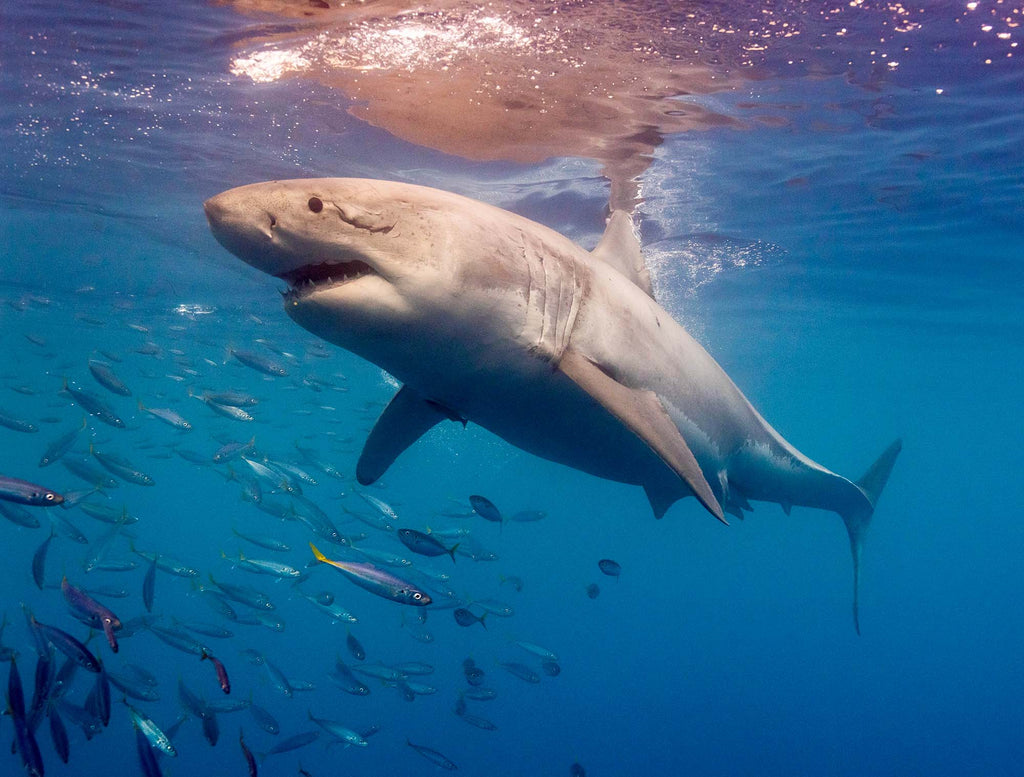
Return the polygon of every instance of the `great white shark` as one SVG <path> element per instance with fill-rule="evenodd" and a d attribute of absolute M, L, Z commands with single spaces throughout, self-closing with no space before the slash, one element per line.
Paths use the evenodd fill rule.
<path fill-rule="evenodd" d="M 902 445 L 897 439 L 856 482 L 832 472 L 799 452 L 766 422 L 706 350 L 655 301 L 632 219 L 626 211 L 613 211 L 599 245 L 589 252 L 550 228 L 496 207 L 439 189 L 381 180 L 330 178 L 263 182 L 231 189 L 206 200 L 204 207 L 213 234 L 222 245 L 245 262 L 290 284 L 283 301 L 288 314 L 305 329 L 384 368 L 403 383 L 369 434 L 355 471 L 360 484 L 372 483 L 418 438 L 441 420 L 473 421 L 523 450 L 601 477 L 642 486 L 657 518 L 682 497 L 693 496 L 721 522 L 728 513 L 742 518 L 753 500 L 779 503 L 787 513 L 793 505 L 832 510 L 842 518 L 849 536 L 854 572 L 853 616 L 859 634 L 858 597 L 861 548 L 878 499 Z"/>

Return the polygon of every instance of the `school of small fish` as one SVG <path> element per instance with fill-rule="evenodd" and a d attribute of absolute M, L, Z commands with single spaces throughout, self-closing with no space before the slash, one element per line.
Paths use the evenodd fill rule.
<path fill-rule="evenodd" d="M 342 465 L 354 466 L 352 449 L 339 456 L 332 434 L 291 439 L 265 424 L 304 397 L 301 413 L 328 415 L 347 393 L 346 377 L 331 363 L 337 356 L 317 341 L 294 353 L 264 337 L 252 337 L 244 347 L 218 340 L 198 316 L 157 317 L 144 326 L 124 312 L 76 314 L 75 323 L 96 342 L 94 351 L 75 352 L 75 340 L 54 345 L 28 328 L 35 314 L 55 304 L 37 295 L 7 300 L 5 346 L 21 331 L 20 348 L 53 368 L 35 376 L 10 364 L 0 371 L 0 392 L 20 395 L 0 408 L 0 445 L 19 451 L 17 471 L 0 471 L 0 543 L 9 532 L 37 532 L 40 544 L 21 569 L 6 568 L 9 579 L 30 579 L 46 601 L 45 617 L 23 602 L 4 597 L 0 660 L 9 662 L 5 718 L 13 728 L 13 757 L 30 777 L 42 777 L 48 760 L 70 762 L 76 750 L 111 726 L 133 731 L 139 768 L 146 777 L 162 774 L 163 760 L 180 755 L 182 727 L 197 725 L 209 746 L 218 746 L 222 721 L 230 714 L 238 731 L 237 773 L 256 776 L 268 758 L 321 743 L 352 747 L 407 747 L 440 770 L 457 770 L 458 752 L 441 752 L 411 730 L 374 740 L 389 720 L 333 719 L 327 700 L 342 692 L 352 699 L 387 693 L 406 703 L 435 694 L 449 697 L 452 720 L 485 732 L 497 731 L 504 682 L 541 683 L 563 671 L 556 651 L 507 627 L 525 580 L 515 574 L 494 574 L 494 589 L 470 596 L 459 576 L 465 564 L 497 561 L 491 546 L 504 524 L 539 522 L 547 513 L 532 508 L 506 514 L 487 497 L 471 493 L 433 511 L 405 510 L 388 502 L 386 489 L 360 490 Z M 153 513 L 139 507 L 139 489 L 180 491 L 200 477 L 239 493 L 239 509 L 230 516 L 208 515 L 206 534 L 195 541 L 222 547 L 218 564 L 203 569 L 190 563 L 190 547 L 167 547 Z M 402 662 L 384 661 L 360 634 L 359 608 L 396 616 L 390 639 L 407 647 L 433 644 L 439 618 L 480 636 L 504 629 L 506 650 L 452 659 L 466 682 L 446 689 L 432 684 L 433 662 L 414 656 Z M 297 612 L 325 641 L 323 667 L 280 666 L 266 655 L 265 643 L 288 634 L 282 612 Z M 161 675 L 163 651 L 178 651 L 195 659 L 195 669 L 186 677 Z M 284 730 L 275 707 L 308 703 L 305 730 Z M 155 706 L 162 695 L 176 698 L 180 712 L 174 719 Z M 622 568 L 612 559 L 600 559 L 597 571 L 618 579 Z M 598 586 L 579 584 L 578 596 L 596 598 Z M 195 601 L 208 607 L 208 618 L 192 615 Z M 573 762 L 569 773 L 583 775 L 583 767 Z M 25 626 L 11 629 L 21 611 Z M 303 691 L 309 702 L 293 701 Z"/>

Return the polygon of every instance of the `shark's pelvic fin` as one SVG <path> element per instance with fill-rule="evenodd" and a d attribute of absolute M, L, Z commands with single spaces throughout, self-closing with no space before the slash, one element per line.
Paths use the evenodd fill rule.
<path fill-rule="evenodd" d="M 867 500 L 867 504 L 851 509 L 845 510 L 840 513 L 848 532 L 853 559 L 854 582 L 853 603 L 853 614 L 855 629 L 860 635 L 859 616 L 859 573 L 861 553 L 864 536 L 869 525 L 879 497 L 887 482 L 896 459 L 902 448 L 902 440 L 895 440 L 855 484 Z"/>
<path fill-rule="evenodd" d="M 401 453 L 439 422 L 448 419 L 458 420 L 454 415 L 438 404 L 427 400 L 407 386 L 403 386 L 392 399 L 378 419 L 367 439 L 357 464 L 356 475 L 358 482 L 363 485 L 371 484 L 382 475 Z"/>
<path fill-rule="evenodd" d="M 661 484 L 644 483 L 643 488 L 656 519 L 660 520 L 668 510 L 679 498 L 679 490 L 666 488 Z"/>
<path fill-rule="evenodd" d="M 631 217 L 626 211 L 616 210 L 612 212 L 601 240 L 592 252 L 591 256 L 612 266 L 653 298 L 653 292 L 649 273 L 641 251 L 641 246 Z"/>
<path fill-rule="evenodd" d="M 724 515 L 721 507 L 687 443 L 653 391 L 629 388 L 617 381 L 589 359 L 569 347 L 559 363 L 560 370 L 600 405 L 636 435 L 674 472 L 683 480 L 698 499 L 717 519 L 725 523 Z M 648 491 L 656 515 L 668 509 L 665 499 Z"/>

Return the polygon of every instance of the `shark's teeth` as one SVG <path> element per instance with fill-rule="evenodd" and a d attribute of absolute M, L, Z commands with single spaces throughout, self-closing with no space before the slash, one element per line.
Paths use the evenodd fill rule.
<path fill-rule="evenodd" d="M 359 260 L 353 260 L 348 262 L 339 263 L 325 262 L 307 265 L 277 276 L 289 283 L 290 288 L 285 296 L 300 294 L 310 291 L 317 287 L 323 287 L 340 285 L 365 275 L 374 273 L 373 267 Z"/>

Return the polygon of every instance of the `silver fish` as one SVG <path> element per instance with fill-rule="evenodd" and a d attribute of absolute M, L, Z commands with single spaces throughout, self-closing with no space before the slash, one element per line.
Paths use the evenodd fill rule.
<path fill-rule="evenodd" d="M 377 595 L 400 603 L 421 606 L 429 605 L 432 600 L 428 593 L 380 568 L 368 563 L 337 561 L 328 559 L 311 543 L 309 544 L 317 560 L 335 567 L 355 584 Z"/>
<path fill-rule="evenodd" d="M 153 408 L 145 407 L 140 400 L 138 406 L 139 410 L 143 411 L 163 422 L 175 428 L 185 431 L 190 431 L 193 427 L 188 421 L 175 411 L 167 408 Z"/>

